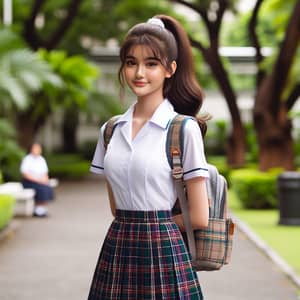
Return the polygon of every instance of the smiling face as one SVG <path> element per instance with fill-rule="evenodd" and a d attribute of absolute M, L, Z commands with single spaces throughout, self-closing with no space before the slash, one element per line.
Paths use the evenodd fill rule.
<path fill-rule="evenodd" d="M 163 98 L 163 86 L 165 78 L 170 78 L 172 74 L 168 71 L 167 71 L 158 58 L 155 57 L 152 51 L 149 47 L 142 45 L 138 45 L 131 48 L 128 52 L 125 59 L 125 63 L 123 67 L 123 74 L 126 81 L 128 85 L 134 93 L 139 99 L 143 99 L 151 97 L 158 97 Z"/>

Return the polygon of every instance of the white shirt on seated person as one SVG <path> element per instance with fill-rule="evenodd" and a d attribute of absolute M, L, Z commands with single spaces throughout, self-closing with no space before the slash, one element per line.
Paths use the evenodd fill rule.
<path fill-rule="evenodd" d="M 32 145 L 30 153 L 25 156 L 21 162 L 20 171 L 24 179 L 27 179 L 31 181 L 38 182 L 36 183 L 48 184 L 49 180 L 48 173 L 48 167 L 45 158 L 41 155 L 42 149 L 41 151 L 41 146 L 36 143 Z"/>

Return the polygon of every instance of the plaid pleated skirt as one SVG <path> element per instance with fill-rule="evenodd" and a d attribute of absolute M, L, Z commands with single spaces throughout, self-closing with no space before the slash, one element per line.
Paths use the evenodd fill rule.
<path fill-rule="evenodd" d="M 155 300 L 159 299 L 172 300 L 189 300 L 187 299 L 199 300 L 203 299 L 201 290 L 196 273 L 192 268 L 190 258 L 180 232 L 177 226 L 172 220 L 170 211 L 139 211 L 117 210 L 115 219 L 111 225 L 105 238 L 97 264 L 91 285 L 88 300 L 143 300 L 148 299 Z"/>

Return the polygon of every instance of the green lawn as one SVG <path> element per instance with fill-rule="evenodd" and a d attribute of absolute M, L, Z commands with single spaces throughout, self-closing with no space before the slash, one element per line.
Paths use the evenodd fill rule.
<path fill-rule="evenodd" d="M 300 276 L 300 226 L 287 226 L 278 224 L 279 218 L 279 211 L 274 209 L 270 210 L 255 210 L 243 209 L 238 199 L 234 193 L 230 190 L 229 195 L 229 206 L 232 212 L 243 221 L 288 263 L 295 271 Z"/>

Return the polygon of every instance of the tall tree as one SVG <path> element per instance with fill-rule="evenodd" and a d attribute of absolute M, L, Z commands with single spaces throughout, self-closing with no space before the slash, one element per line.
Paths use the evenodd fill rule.
<path fill-rule="evenodd" d="M 107 40 L 109 36 L 107 28 L 111 28 L 112 31 L 117 30 L 113 23 L 113 20 L 107 12 L 111 10 L 112 6 L 116 1 L 112 0 L 108 1 L 97 0 L 93 1 L 85 0 L 55 0 L 51 1 L 39 0 L 16 0 L 14 3 L 14 23 L 12 27 L 22 35 L 25 41 L 33 50 L 37 50 L 41 48 L 51 50 L 59 48 L 63 48 L 67 50 L 69 55 L 71 54 L 86 53 L 81 39 L 86 38 L 96 43 L 100 41 L 101 37 Z M 83 107 L 82 103 L 88 101 L 89 97 L 88 92 L 92 89 L 86 86 L 87 81 L 95 82 L 96 77 L 90 73 L 95 73 L 95 69 L 81 58 L 72 56 L 68 59 L 64 53 L 63 58 L 58 65 L 57 63 L 52 64 L 53 69 L 62 77 L 65 83 L 64 88 L 58 92 L 49 91 L 48 87 L 44 87 L 44 91 L 32 95 L 30 103 L 26 110 L 16 111 L 16 125 L 20 133 L 19 138 L 19 143 L 25 147 L 30 143 L 39 130 L 45 123 L 48 118 L 54 111 L 55 107 L 59 106 L 64 109 L 64 114 L 62 130 L 62 138 L 64 150 L 69 151 L 76 151 L 76 129 L 78 128 L 79 110 Z M 43 57 L 47 58 L 62 57 L 62 55 L 55 53 Z M 102 20 L 106 20 L 107 29 L 103 24 Z M 98 99 L 104 95 L 97 93 Z"/>
<path fill-rule="evenodd" d="M 295 168 L 294 159 L 292 131 L 292 125 L 289 113 L 300 94 L 300 80 L 294 82 L 287 94 L 286 88 L 290 80 L 290 74 L 292 65 L 299 47 L 300 35 L 300 0 L 295 0 L 293 9 L 291 11 L 290 17 L 274 63 L 271 72 L 265 72 L 261 69 L 260 65 L 263 60 L 261 53 L 261 46 L 256 31 L 258 20 L 258 14 L 264 1 L 262 0 L 257 0 L 249 27 L 250 34 L 253 44 L 256 49 L 256 61 L 258 64 L 258 74 L 257 89 L 254 108 L 254 123 L 257 135 L 259 147 L 259 164 L 261 170 L 266 170 L 270 168 L 279 166 L 290 170 Z"/>
<path fill-rule="evenodd" d="M 191 9 L 199 15 L 203 21 L 208 35 L 209 45 L 205 48 L 204 43 L 191 36 L 190 35 L 191 44 L 202 53 L 205 60 L 209 66 L 223 94 L 228 106 L 232 122 L 232 131 L 228 140 L 227 151 L 228 164 L 236 166 L 243 165 L 245 161 L 246 144 L 245 137 L 245 130 L 243 126 L 239 110 L 237 104 L 237 98 L 231 83 L 226 69 L 219 54 L 220 31 L 225 11 L 231 8 L 235 1 L 226 0 L 206 1 L 194 1 L 172 0 L 172 2 L 183 5 Z"/>
<path fill-rule="evenodd" d="M 65 115 L 71 115 L 71 121 L 77 121 L 78 108 L 86 106 L 89 95 L 89 91 L 93 89 L 93 84 L 98 74 L 98 69 L 90 63 L 85 60 L 82 56 L 67 56 L 66 52 L 51 50 L 53 51 L 40 50 L 39 53 L 41 58 L 52 66 L 52 70 L 62 79 L 63 83 L 62 87 L 58 89 L 53 89 L 50 85 L 45 85 L 42 91 L 36 93 L 30 103 L 28 109 L 16 112 L 17 119 L 16 123 L 19 135 L 19 141 L 22 146 L 27 147 L 32 142 L 38 131 L 45 123 L 50 115 L 59 107 L 65 109 Z M 70 151 L 71 148 L 76 151 L 76 131 L 68 131 L 69 136 L 66 139 L 68 147 L 66 150 Z M 64 124 L 67 131 L 70 127 L 69 124 L 65 124 L 69 121 L 65 119 Z M 78 122 L 73 122 L 71 127 L 76 129 Z"/>
<path fill-rule="evenodd" d="M 66 50 L 70 54 L 87 54 L 88 48 L 95 44 L 98 44 L 118 35 L 120 28 L 114 14 L 115 7 L 122 1 L 118 0 L 53 0 L 49 1 L 41 0 L 14 0 L 14 21 L 12 27 L 22 35 L 24 39 L 31 48 L 35 50 L 42 48 L 49 50 L 56 49 Z"/>
<path fill-rule="evenodd" d="M 44 0 L 34 0 L 32 4 L 30 13 L 27 18 L 24 22 L 24 29 L 23 34 L 24 38 L 31 47 L 32 49 L 36 50 L 40 48 L 44 48 L 50 50 L 57 48 L 58 45 L 68 30 L 71 26 L 78 12 L 82 0 L 70 0 L 68 5 L 62 13 L 64 16 L 58 24 L 54 31 L 46 38 L 42 38 L 38 33 L 36 23 L 37 17 L 41 14 L 43 6 L 46 1 Z"/>

